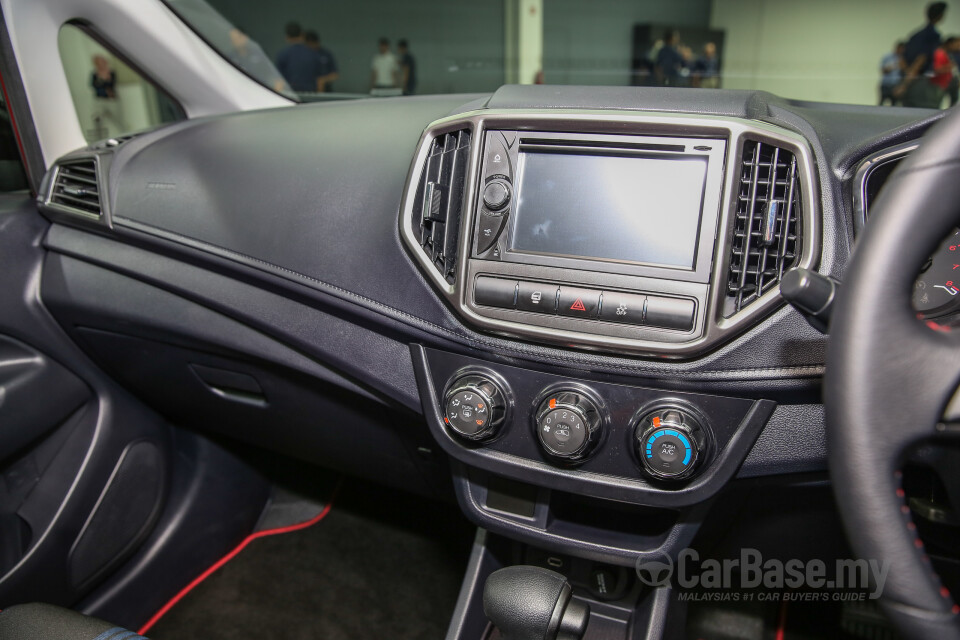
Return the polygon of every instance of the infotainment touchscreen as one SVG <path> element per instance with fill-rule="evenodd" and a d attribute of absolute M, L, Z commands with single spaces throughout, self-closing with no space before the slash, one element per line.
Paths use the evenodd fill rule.
<path fill-rule="evenodd" d="M 672 156 L 655 154 L 617 154 L 609 149 L 602 153 L 559 151 L 526 151 L 520 149 L 517 198 L 509 251 L 637 263 L 692 270 L 695 263 L 707 171 L 706 156 Z"/>

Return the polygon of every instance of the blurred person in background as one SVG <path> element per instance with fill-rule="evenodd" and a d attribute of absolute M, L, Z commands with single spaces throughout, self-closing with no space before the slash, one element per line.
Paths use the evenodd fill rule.
<path fill-rule="evenodd" d="M 960 37 L 956 36 L 951 36 L 946 39 L 944 43 L 944 49 L 949 57 L 952 65 L 952 76 L 949 84 L 947 88 L 947 92 L 950 107 L 956 105 L 960 96 Z"/>
<path fill-rule="evenodd" d="M 101 55 L 94 55 L 93 60 L 94 70 L 91 77 L 91 84 L 96 98 L 107 99 L 112 99 L 116 98 L 115 88 L 116 86 L 116 73 L 110 66 L 109 62 L 105 56 Z"/>
<path fill-rule="evenodd" d="M 940 99 L 942 103 L 943 96 L 948 95 L 954 76 L 954 64 L 946 49 L 950 42 L 948 39 L 943 45 L 939 47 L 934 51 L 931 68 L 931 74 L 929 81 L 940 90 Z M 938 108 L 942 105 L 938 103 Z"/>
<path fill-rule="evenodd" d="M 942 42 L 941 34 L 936 27 L 945 17 L 947 6 L 946 2 L 933 2 L 926 7 L 927 25 L 910 36 L 905 47 L 904 58 L 906 66 L 903 82 L 894 92 L 897 97 L 902 97 L 903 104 L 908 107 L 939 108 L 945 90 L 931 79 L 934 75 L 933 62 L 934 55 Z"/>
<path fill-rule="evenodd" d="M 666 86 L 677 86 L 681 78 L 686 62 L 678 46 L 679 38 L 679 32 L 669 29 L 664 35 L 663 44 L 657 53 L 655 60 L 655 72 L 659 84 Z"/>
<path fill-rule="evenodd" d="M 95 102 L 92 114 L 92 122 L 95 138 L 104 138 L 116 131 L 123 131 L 124 127 L 121 111 L 117 103 L 117 76 L 108 59 L 103 55 L 98 54 L 93 56 L 92 61 L 94 69 L 91 75 L 90 85 L 93 89 Z"/>
<path fill-rule="evenodd" d="M 386 89 L 397 88 L 399 85 L 399 65 L 396 57 L 390 50 L 389 40 L 385 37 L 378 40 L 378 52 L 373 58 L 371 64 L 371 89 Z"/>
<path fill-rule="evenodd" d="M 232 49 L 227 52 L 228 59 L 236 66 L 246 73 L 258 78 L 274 77 L 270 84 L 275 91 L 282 92 L 289 89 L 286 82 L 282 77 L 278 77 L 271 62 L 258 43 L 250 39 L 244 31 L 238 28 L 232 28 L 228 34 Z"/>
<path fill-rule="evenodd" d="M 720 65 L 717 51 L 716 44 L 712 42 L 707 42 L 703 48 L 703 54 L 693 63 L 693 85 L 705 88 L 710 88 L 715 89 L 720 87 Z"/>
<path fill-rule="evenodd" d="M 409 46 L 406 39 L 402 39 L 398 41 L 397 50 L 399 56 L 400 78 L 400 86 L 404 95 L 412 95 L 415 91 L 417 82 L 416 73 L 416 63 L 415 59 L 409 51 Z"/>
<path fill-rule="evenodd" d="M 321 93 L 333 91 L 332 83 L 339 78 L 339 74 L 335 58 L 329 50 L 321 46 L 319 36 L 317 32 L 313 30 L 307 30 L 304 35 L 305 45 L 315 53 L 316 57 L 316 92 Z"/>
<path fill-rule="evenodd" d="M 317 59 L 316 52 L 306 46 L 303 30 L 298 22 L 291 22 L 286 25 L 285 32 L 287 46 L 278 53 L 276 66 L 291 88 L 298 93 L 309 93 L 317 90 Z"/>
<path fill-rule="evenodd" d="M 885 104 L 896 105 L 900 104 L 900 99 L 895 96 L 895 90 L 903 81 L 905 65 L 904 59 L 905 43 L 901 41 L 896 43 L 892 51 L 883 56 L 881 63 L 880 106 Z"/>

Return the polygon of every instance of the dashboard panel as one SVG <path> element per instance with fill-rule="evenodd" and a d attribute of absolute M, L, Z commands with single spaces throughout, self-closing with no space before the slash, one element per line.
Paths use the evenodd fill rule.
<path fill-rule="evenodd" d="M 461 506 L 479 524 L 557 549 L 578 548 L 621 563 L 644 544 L 676 538 L 671 532 L 737 478 L 824 471 L 825 451 L 820 386 L 827 340 L 779 297 L 777 278 L 790 266 L 806 266 L 840 279 L 855 240 L 852 199 L 860 163 L 900 144 L 914 143 L 939 114 L 793 102 L 758 92 L 507 86 L 491 96 L 420 97 L 312 105 L 192 120 L 65 156 L 45 180 L 40 205 L 53 223 L 43 243 L 49 254 L 41 288 L 46 305 L 95 360 L 131 387 L 168 352 L 164 366 L 217 416 L 217 402 L 192 374 L 196 364 L 254 377 L 286 407 L 327 406 L 326 415 L 358 416 L 344 421 L 298 415 L 282 431 L 248 423 L 245 439 L 303 457 L 313 442 L 338 455 L 323 462 L 395 482 L 434 484 L 439 473 L 452 478 Z M 585 499 L 589 512 L 648 509 L 659 527 L 646 542 L 622 530 L 617 536 L 570 511 Z M 590 227 L 603 226 L 606 246 L 577 240 Z M 649 207 L 637 228 L 625 224 L 639 200 Z M 625 185 L 640 166 L 660 178 Z M 177 399 L 141 394 L 163 411 Z M 81 199 L 81 212 L 56 200 L 58 195 Z M 549 225 L 566 225 L 567 235 L 545 237 Z M 758 261 L 736 269 L 736 250 Z M 307 405 L 301 389 L 315 389 Z"/>

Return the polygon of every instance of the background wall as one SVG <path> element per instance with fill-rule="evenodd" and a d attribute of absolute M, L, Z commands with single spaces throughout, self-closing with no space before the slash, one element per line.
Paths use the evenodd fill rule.
<path fill-rule="evenodd" d="M 371 59 L 377 51 L 377 41 L 382 35 L 393 42 L 406 37 L 417 63 L 418 94 L 495 91 L 503 82 L 504 52 L 504 6 L 502 0 L 479 2 L 471 0 L 353 0 L 346 2 L 291 0 L 270 0 L 267 5 L 261 0 L 211 0 L 211 4 L 230 21 L 260 43 L 272 60 L 284 45 L 284 27 L 288 21 L 297 20 L 304 28 L 318 30 L 322 44 L 335 55 L 342 78 L 333 84 L 336 92 L 367 93 L 369 89 Z"/>
<path fill-rule="evenodd" d="M 785 97 L 834 102 L 859 103 L 875 103 L 878 99 L 880 57 L 892 50 L 894 42 L 907 36 L 925 23 L 924 12 L 928 0 L 805 0 L 801 2 L 786 2 L 782 0 L 713 0 L 711 27 L 727 30 L 723 67 L 723 88 L 763 89 Z M 960 33 L 960 3 L 953 3 L 939 28 L 944 37 Z"/>
<path fill-rule="evenodd" d="M 633 25 L 639 23 L 672 24 L 682 32 L 683 27 L 708 27 L 710 22 L 711 0 L 544 0 L 544 77 L 547 84 L 630 85 Z"/>

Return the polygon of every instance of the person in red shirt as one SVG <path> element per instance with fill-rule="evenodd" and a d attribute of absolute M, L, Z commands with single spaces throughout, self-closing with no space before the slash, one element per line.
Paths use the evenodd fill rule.
<path fill-rule="evenodd" d="M 933 56 L 930 82 L 938 87 L 944 92 L 946 92 L 951 82 L 953 75 L 953 63 L 945 48 L 942 46 L 936 49 Z"/>

